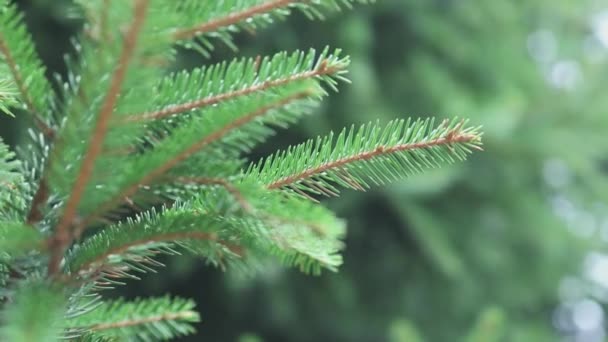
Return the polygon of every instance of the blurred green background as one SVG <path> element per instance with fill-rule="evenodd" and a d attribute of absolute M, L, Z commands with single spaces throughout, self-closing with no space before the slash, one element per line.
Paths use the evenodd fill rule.
<path fill-rule="evenodd" d="M 608 193 L 608 3 L 597 0 L 508 0 L 379 0 L 375 5 L 360 6 L 320 22 L 309 22 L 300 14 L 261 32 L 238 35 L 239 53 L 218 45 L 211 60 L 186 50 L 179 54 L 177 67 L 188 68 L 240 55 L 248 56 L 328 45 L 341 48 L 352 57 L 350 83 L 328 99 L 318 113 L 258 149 L 252 157 L 257 158 L 289 144 L 354 123 L 411 116 L 464 117 L 484 127 L 485 152 L 476 154 L 468 162 L 428 172 L 391 186 L 364 193 L 345 192 L 341 197 L 326 203 L 350 223 L 344 265 L 339 273 L 310 277 L 272 265 L 251 276 L 217 270 L 186 257 L 165 260 L 168 267 L 112 294 L 133 297 L 168 293 L 195 298 L 203 318 L 198 335 L 183 341 L 558 341 L 605 341 L 605 306 L 608 299 Z M 63 73 L 63 56 L 69 46 L 69 39 L 83 24 L 69 15 L 69 1 L 20 1 L 41 54 L 52 72 Z M 21 121 L 0 116 L 0 136 L 17 146 L 27 132 Z"/>

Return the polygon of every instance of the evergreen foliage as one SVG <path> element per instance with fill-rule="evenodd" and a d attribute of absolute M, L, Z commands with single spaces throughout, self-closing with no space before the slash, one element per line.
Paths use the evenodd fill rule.
<path fill-rule="evenodd" d="M 312 18 L 322 18 L 322 12 L 368 1 L 332 0 L 263 0 L 203 1 L 135 0 L 118 3 L 101 1 L 84 1 L 73 11 L 84 15 L 86 23 L 67 62 L 68 74 L 52 87 L 16 7 L 4 0 L 0 14 L 0 51 L 23 111 L 33 123 L 30 146 L 19 161 L 0 141 L 0 243 L 4 305 L 2 309 L 3 338 L 12 341 L 46 341 L 63 339 L 87 341 L 124 340 L 164 340 L 192 333 L 199 318 L 190 300 L 164 298 L 129 301 L 102 299 L 100 292 L 163 265 L 155 259 L 161 254 L 191 252 L 220 267 L 234 265 L 249 270 L 270 256 L 307 273 L 319 274 L 323 268 L 334 271 L 341 265 L 345 223 L 320 204 L 315 195 L 338 195 L 338 186 L 359 190 L 464 158 L 481 145 L 481 131 L 462 120 L 448 120 L 435 125 L 434 120 L 394 121 L 385 126 L 370 124 L 312 141 L 291 148 L 248 166 L 244 155 L 278 129 L 290 126 L 315 106 L 344 76 L 349 59 L 332 50 L 286 53 L 251 59 L 242 59 L 167 75 L 178 46 L 195 47 L 207 54 L 214 38 L 231 45 L 230 35 L 242 29 L 251 30 L 282 18 L 297 8 Z"/>

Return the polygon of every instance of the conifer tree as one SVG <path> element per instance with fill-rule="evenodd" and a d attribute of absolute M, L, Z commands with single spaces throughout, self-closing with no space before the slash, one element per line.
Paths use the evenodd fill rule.
<path fill-rule="evenodd" d="M 324 196 L 337 196 L 342 189 L 362 190 L 464 158 L 482 144 L 479 129 L 462 120 L 395 120 L 385 124 L 374 122 L 289 147 L 259 161 L 248 161 L 246 153 L 280 128 L 286 128 L 314 110 L 315 106 L 344 80 L 349 59 L 336 50 L 281 52 L 271 56 L 237 59 L 186 71 L 168 72 L 179 48 L 190 48 L 208 56 L 218 42 L 233 47 L 232 34 L 241 30 L 255 30 L 300 10 L 312 19 L 322 19 L 324 14 L 368 0 L 248 0 L 202 1 L 134 0 L 124 1 L 92 0 L 78 2 L 73 11 L 87 20 L 83 30 L 74 41 L 74 52 L 66 57 L 67 76 L 49 78 L 15 4 L 5 0 L 0 5 L 0 53 L 3 71 L 0 80 L 0 111 L 26 116 L 32 125 L 29 146 L 17 155 L 0 141 L 0 273 L 2 304 L 0 341 L 49 341 L 63 339 L 82 341 L 164 340 L 194 332 L 192 324 L 200 319 L 191 300 L 170 297 L 144 298 L 132 301 L 103 299 L 103 292 L 162 266 L 157 257 L 164 254 L 194 253 L 214 266 L 251 269 L 262 259 L 273 257 L 304 272 L 318 275 L 323 269 L 334 271 L 340 266 L 345 223 L 319 203 Z"/>

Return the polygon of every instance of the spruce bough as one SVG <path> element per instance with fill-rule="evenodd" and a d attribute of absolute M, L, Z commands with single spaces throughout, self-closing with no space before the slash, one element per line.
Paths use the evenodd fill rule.
<path fill-rule="evenodd" d="M 0 273 L 2 309 L 1 340 L 42 341 L 65 339 L 80 341 L 139 340 L 164 340 L 192 333 L 199 316 L 191 300 L 168 297 L 128 301 L 103 299 L 102 292 L 163 265 L 155 259 L 161 254 L 192 253 L 221 268 L 235 266 L 246 270 L 262 258 L 273 257 L 304 272 L 318 274 L 323 269 L 336 271 L 342 261 L 340 254 L 346 224 L 318 202 L 325 196 L 337 196 L 342 188 L 361 190 L 464 158 L 482 144 L 480 131 L 463 120 L 396 120 L 384 125 L 374 122 L 289 147 L 253 164 L 245 159 L 246 153 L 274 133 L 313 111 L 317 103 L 344 80 L 349 60 L 338 51 L 279 53 L 273 56 L 243 59 L 167 74 L 178 47 L 193 48 L 208 56 L 217 42 L 233 46 L 232 35 L 241 30 L 256 30 L 299 9 L 311 18 L 367 0 L 277 0 L 171 1 L 167 0 L 83 1 L 75 8 L 87 21 L 67 62 L 68 74 L 51 83 L 16 6 L 4 1 L 0 12 L 0 110 L 18 115 L 26 115 L 32 124 L 30 142 L 18 157 L 0 141 Z"/>

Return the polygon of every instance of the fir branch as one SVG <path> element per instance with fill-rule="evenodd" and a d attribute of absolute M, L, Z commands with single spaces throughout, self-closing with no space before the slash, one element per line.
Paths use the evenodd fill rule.
<path fill-rule="evenodd" d="M 189 249 L 189 245 L 207 246 L 209 251 L 201 250 L 197 252 L 214 262 L 214 256 L 221 250 L 225 250 L 235 256 L 239 256 L 242 252 L 239 246 L 239 241 L 243 239 L 221 217 L 212 214 L 193 204 L 182 204 L 178 203 L 159 212 L 153 209 L 125 222 L 107 228 L 89 237 L 71 251 L 67 260 L 68 267 L 73 277 L 87 278 L 93 275 L 110 275 L 114 273 L 123 277 L 128 276 L 128 271 L 132 269 L 142 271 L 141 265 L 146 263 L 151 264 L 159 264 L 151 259 L 159 253 L 168 254 L 177 254 L 174 248 L 179 247 L 185 247 Z"/>
<path fill-rule="evenodd" d="M 194 301 L 178 298 L 167 297 L 140 299 L 128 302 L 122 299 L 104 302 L 95 310 L 86 314 L 73 318 L 67 322 L 69 329 L 91 331 L 95 335 L 119 339 L 136 337 L 141 340 L 164 340 L 193 333 L 192 323 L 200 322 L 199 314 L 193 310 L 195 306 Z"/>
<path fill-rule="evenodd" d="M 188 320 L 199 315 L 195 311 L 187 310 L 188 311 L 175 312 L 177 313 L 165 312 L 159 313 L 156 315 L 151 316 L 142 318 L 138 318 L 126 319 L 122 321 L 115 322 L 109 323 L 102 323 L 88 327 L 89 330 L 96 331 L 123 328 L 142 325 L 164 321 Z"/>
<path fill-rule="evenodd" d="M 478 139 L 478 136 L 469 133 L 464 134 L 455 131 L 446 136 L 421 142 L 400 144 L 393 146 L 386 146 L 380 145 L 371 150 L 361 151 L 356 154 L 328 162 L 318 166 L 306 169 L 297 174 L 286 176 L 267 185 L 269 189 L 274 189 L 283 187 L 297 183 L 314 176 L 319 175 L 331 170 L 340 170 L 345 166 L 354 162 L 367 160 L 388 154 L 418 149 L 427 149 L 436 146 L 470 142 Z M 354 187 L 358 185 L 354 183 L 350 186 Z"/>
<path fill-rule="evenodd" d="M 274 103 L 261 107 L 254 111 L 245 115 L 238 119 L 226 125 L 220 129 L 202 139 L 197 143 L 190 146 L 182 152 L 151 172 L 145 177 L 142 180 L 140 184 L 137 184 L 137 187 L 147 184 L 192 155 L 203 148 L 222 138 L 222 137 L 244 125 L 269 112 L 269 111 L 284 107 L 286 105 L 294 101 L 311 96 L 315 92 L 300 92 L 280 100 Z"/>
<path fill-rule="evenodd" d="M 88 269 L 102 268 L 105 261 L 110 257 L 114 255 L 122 255 L 135 248 L 140 248 L 147 245 L 157 245 L 164 242 L 174 242 L 182 240 L 204 240 L 217 242 L 217 236 L 209 233 L 194 231 L 187 231 L 185 232 L 180 232 L 160 233 L 137 240 L 129 241 L 127 242 L 108 249 L 106 251 L 95 258 L 79 266 L 79 268 L 72 271 L 76 274 L 79 274 L 86 271 L 86 273 L 95 273 L 95 271 L 91 271 Z"/>
<path fill-rule="evenodd" d="M 183 10 L 200 14 L 204 18 L 202 22 L 198 20 L 193 23 L 181 24 L 183 28 L 175 29 L 171 37 L 175 40 L 185 40 L 193 38 L 200 38 L 205 35 L 213 33 L 225 42 L 232 46 L 229 41 L 229 35 L 241 27 L 252 30 L 259 26 L 270 23 L 276 18 L 281 19 L 290 14 L 293 8 L 299 9 L 310 18 L 324 18 L 320 10 L 338 10 L 342 7 L 350 7 L 354 2 L 365 3 L 370 3 L 374 0 L 251 0 L 247 1 L 234 0 L 210 3 L 193 2 L 185 6 Z M 198 16 L 191 16 L 196 20 Z"/>
<path fill-rule="evenodd" d="M 256 15 L 267 13 L 277 9 L 282 8 L 294 3 L 299 2 L 305 3 L 311 0 L 273 0 L 256 5 L 237 12 L 228 13 L 226 16 L 217 18 L 202 24 L 192 27 L 176 31 L 173 35 L 175 40 L 181 40 L 188 39 L 201 34 L 218 30 L 219 28 L 233 25 L 252 17 Z"/>
<path fill-rule="evenodd" d="M 366 180 L 370 180 L 377 184 L 419 171 L 424 167 L 436 167 L 442 162 L 452 162 L 454 158 L 464 159 L 471 149 L 480 149 L 480 135 L 477 128 L 465 128 L 463 121 L 444 121 L 438 128 L 433 128 L 433 120 L 428 119 L 423 121 L 419 120 L 412 124 L 401 119 L 390 123 L 383 130 L 377 125 L 364 125 L 356 131 L 352 129 L 348 132 L 344 129 L 334 143 L 332 135 L 302 144 L 286 151 L 278 153 L 255 166 L 250 167 L 248 172 L 254 177 L 264 181 L 269 189 L 288 188 L 300 194 L 307 192 L 329 196 L 339 194 L 334 184 L 357 190 L 362 190 L 369 186 Z"/>
<path fill-rule="evenodd" d="M 187 112 L 258 92 L 262 92 L 288 84 L 307 79 L 323 78 L 330 86 L 335 87 L 331 78 L 325 78 L 327 76 L 333 76 L 344 80 L 343 75 L 348 64 L 348 59 L 340 58 L 338 50 L 332 55 L 327 48 L 316 58 L 315 51 L 311 49 L 308 53 L 296 52 L 287 58 L 286 53 L 280 53 L 270 58 L 266 58 L 262 61 L 258 58 L 233 62 L 226 66 L 222 64 L 206 69 L 196 70 L 189 74 L 181 74 L 164 81 L 160 86 L 159 93 L 163 93 L 165 88 L 171 94 L 175 94 L 176 85 L 188 84 L 188 88 L 175 99 L 167 99 L 170 105 L 149 112 L 133 114 L 121 114 L 120 116 L 124 122 L 136 122 L 160 119 L 176 114 Z M 189 91 L 197 91 L 195 93 L 212 94 L 202 98 L 197 98 L 187 102 L 179 103 Z M 234 79 L 236 82 L 224 82 L 228 79 Z M 224 91 L 227 84 L 232 90 Z M 217 80 L 223 80 L 219 84 Z"/>
<path fill-rule="evenodd" d="M 48 269 L 49 274 L 53 275 L 59 271 L 59 264 L 63 254 L 71 238 L 68 229 L 74 219 L 80 199 L 84 192 L 87 183 L 93 172 L 95 162 L 102 150 L 103 143 L 111 116 L 121 90 L 122 85 L 125 78 L 130 59 L 134 53 L 139 32 L 143 25 L 148 4 L 148 0 L 135 0 L 133 21 L 124 39 L 122 52 L 115 71 L 112 77 L 109 88 L 98 115 L 97 122 L 86 152 L 78 175 L 74 183 L 72 191 L 66 203 L 63 214 L 57 226 L 55 234 L 51 243 L 51 256 Z"/>

